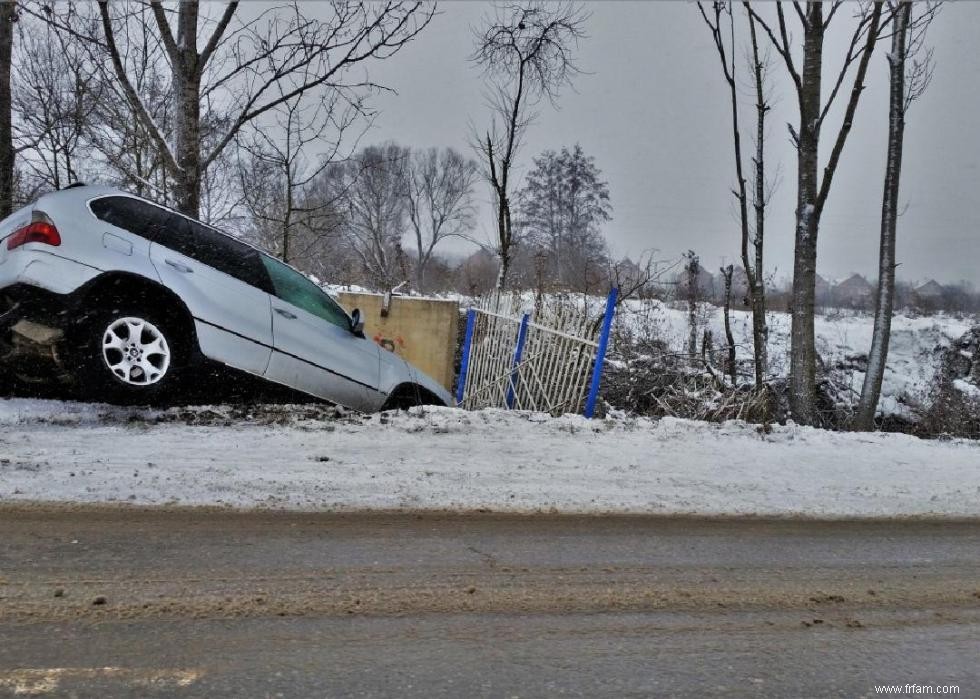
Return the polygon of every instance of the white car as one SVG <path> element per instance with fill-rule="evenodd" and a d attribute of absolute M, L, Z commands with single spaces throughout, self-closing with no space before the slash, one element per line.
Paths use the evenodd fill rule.
<path fill-rule="evenodd" d="M 44 196 L 0 222 L 0 364 L 17 373 L 24 366 L 36 367 L 40 358 L 52 360 L 60 369 L 60 377 L 81 384 L 92 399 L 148 403 L 171 395 L 196 366 L 212 360 L 287 387 L 358 410 L 367 411 L 421 403 L 451 405 L 453 399 L 439 383 L 365 337 L 358 310 L 349 315 L 325 292 L 301 273 L 257 249 L 200 222 L 122 191 L 103 187 L 77 185 Z"/>

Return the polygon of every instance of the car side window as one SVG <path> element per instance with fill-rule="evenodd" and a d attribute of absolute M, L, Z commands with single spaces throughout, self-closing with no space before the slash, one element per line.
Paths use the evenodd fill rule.
<path fill-rule="evenodd" d="M 90 204 L 91 211 L 97 218 L 108 223 L 145 238 L 150 238 L 153 230 L 161 215 L 166 213 L 165 210 L 143 201 L 129 197 L 117 196 L 110 196 L 93 200 Z"/>
<path fill-rule="evenodd" d="M 90 202 L 91 211 L 100 219 L 157 243 L 271 294 L 272 286 L 257 250 L 199 222 L 187 218 L 163 208 L 135 198 L 119 196 L 108 196 Z"/>
<path fill-rule="evenodd" d="M 262 261 L 271 279 L 276 297 L 346 330 L 350 330 L 350 320 L 342 308 L 326 293 L 306 277 L 284 264 L 266 255 L 261 255 Z"/>
<path fill-rule="evenodd" d="M 237 279 L 269 293 L 273 291 L 267 272 L 260 261 L 261 254 L 251 247 L 203 224 L 170 212 L 164 212 L 164 216 L 160 218 L 152 235 L 153 241 Z"/>

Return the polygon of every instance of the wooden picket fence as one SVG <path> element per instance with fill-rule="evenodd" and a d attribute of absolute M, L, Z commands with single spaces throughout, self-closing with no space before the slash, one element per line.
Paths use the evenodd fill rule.
<path fill-rule="evenodd" d="M 555 415 L 581 412 L 590 418 L 594 411 L 617 294 L 615 288 L 608 297 L 604 314 L 598 322 L 578 305 L 554 299 L 533 311 L 525 310 L 525 300 L 518 294 L 494 294 L 484 298 L 478 306 L 469 308 L 460 375 L 457 387 L 457 404 L 467 409 L 492 407 L 547 412 Z"/>

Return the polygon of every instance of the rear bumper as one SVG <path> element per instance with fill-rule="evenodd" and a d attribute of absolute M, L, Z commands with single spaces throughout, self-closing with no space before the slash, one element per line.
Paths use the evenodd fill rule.
<path fill-rule="evenodd" d="M 74 315 L 75 297 L 71 294 L 60 294 L 26 283 L 18 283 L 0 289 L 0 332 L 4 335 L 21 320 L 27 320 L 54 328 L 63 330 L 68 327 L 69 319 Z"/>
<path fill-rule="evenodd" d="M 0 376 L 10 374 L 30 383 L 46 382 L 53 379 L 61 384 L 71 380 L 62 362 L 61 348 L 69 326 L 69 320 L 77 315 L 74 309 L 75 295 L 63 295 L 25 283 L 18 283 L 0 289 Z"/>

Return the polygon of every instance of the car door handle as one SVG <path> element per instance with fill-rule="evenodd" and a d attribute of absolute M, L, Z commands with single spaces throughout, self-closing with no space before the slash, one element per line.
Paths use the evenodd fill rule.
<path fill-rule="evenodd" d="M 165 259 L 165 263 L 173 268 L 179 272 L 186 274 L 193 273 L 193 269 L 188 266 L 170 259 Z"/>
<path fill-rule="evenodd" d="M 280 315 L 288 319 L 296 319 L 297 315 L 287 310 L 277 307 L 273 310 Z"/>

